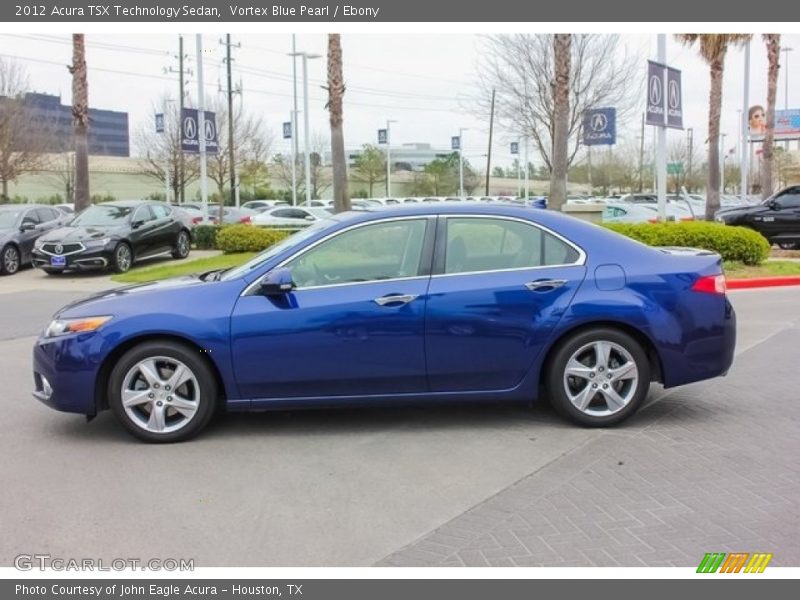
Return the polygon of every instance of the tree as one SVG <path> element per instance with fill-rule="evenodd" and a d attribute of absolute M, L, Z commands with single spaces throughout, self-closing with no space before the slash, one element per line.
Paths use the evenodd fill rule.
<path fill-rule="evenodd" d="M 568 154 L 570 96 L 571 52 L 571 34 L 554 34 L 553 39 L 554 73 L 553 96 L 553 142 L 551 164 L 550 193 L 548 199 L 548 208 L 559 212 L 567 199 L 567 172 L 570 162 Z"/>
<path fill-rule="evenodd" d="M 45 153 L 51 133 L 49 124 L 31 116 L 31 110 L 25 101 L 25 93 L 28 88 L 28 80 L 25 72 L 18 64 L 0 57 L 0 182 L 2 186 L 0 201 L 7 202 L 9 198 L 8 185 L 18 179 L 23 173 L 39 169 L 47 162 Z"/>
<path fill-rule="evenodd" d="M 725 57 L 729 47 L 742 45 L 752 37 L 750 34 L 677 34 L 676 38 L 687 46 L 698 45 L 700 55 L 709 66 L 710 78 L 708 139 L 709 148 L 708 161 L 708 174 L 706 212 L 705 216 L 706 220 L 712 221 L 720 205 L 720 159 L 719 154 L 720 120 L 722 101 L 722 87 Z"/>
<path fill-rule="evenodd" d="M 153 113 L 162 112 L 166 103 L 165 124 L 165 133 L 155 133 L 152 121 L 148 120 L 140 125 L 134 137 L 140 153 L 143 157 L 141 164 L 142 173 L 164 184 L 166 176 L 165 166 L 168 170 L 170 178 L 169 185 L 175 199 L 179 198 L 180 190 L 199 178 L 199 158 L 197 154 L 189 153 L 184 154 L 183 171 L 181 171 L 181 157 L 183 153 L 181 146 L 182 133 L 181 128 L 180 111 L 175 102 L 163 101 L 153 105 Z"/>
<path fill-rule="evenodd" d="M 331 134 L 331 155 L 333 176 L 334 198 L 334 212 L 340 212 L 347 211 L 351 209 L 347 177 L 347 159 L 344 148 L 343 127 L 343 97 L 345 90 L 343 75 L 341 39 L 340 34 L 328 34 L 328 41 L 327 71 L 328 81 L 327 89 L 329 96 L 327 107 L 329 111 Z"/>
<path fill-rule="evenodd" d="M 450 193 L 454 193 L 458 185 L 458 177 L 459 157 L 457 151 L 444 157 L 438 158 L 425 165 L 424 170 L 430 185 L 433 195 L 440 196 Z"/>
<path fill-rule="evenodd" d="M 503 178 L 507 177 L 506 172 L 503 168 L 499 166 L 495 166 L 492 170 L 492 177 Z M 516 177 L 516 170 L 512 168 L 513 172 L 513 175 L 507 175 L 511 177 Z"/>
<path fill-rule="evenodd" d="M 369 197 L 373 197 L 373 187 L 375 183 L 384 182 L 386 179 L 386 154 L 382 149 L 370 144 L 363 145 L 361 153 L 355 158 L 352 174 L 354 180 L 368 185 Z"/>
<path fill-rule="evenodd" d="M 69 203 L 74 203 L 75 171 L 75 158 L 73 152 L 65 152 L 59 154 L 53 155 L 47 166 L 48 175 L 53 184 L 59 191 L 64 193 L 64 202 Z"/>
<path fill-rule="evenodd" d="M 320 198 L 322 193 L 331 186 L 331 172 L 324 167 L 322 158 L 325 148 L 329 146 L 328 138 L 319 133 L 314 133 L 311 137 L 311 144 L 309 160 L 310 166 L 311 199 Z M 291 161 L 291 155 L 278 154 L 273 157 L 271 166 L 273 175 L 285 188 L 291 192 L 292 180 Z M 305 167 L 302 155 L 298 155 L 296 166 L 296 196 L 302 199 L 305 195 Z M 287 196 L 291 198 L 291 193 Z"/>
<path fill-rule="evenodd" d="M 72 65 L 67 67 L 72 76 L 72 107 L 75 150 L 75 211 L 77 212 L 89 206 L 91 202 L 89 187 L 88 154 L 88 139 L 89 115 L 87 68 L 85 54 L 85 43 L 84 34 L 73 34 L 73 56 Z"/>
<path fill-rule="evenodd" d="M 259 189 L 263 195 L 262 198 L 268 198 L 271 196 L 270 183 L 270 174 L 268 166 L 265 162 L 254 160 L 249 160 L 240 167 L 239 174 L 240 185 L 242 194 L 252 190 L 252 199 L 259 199 Z M 270 194 L 263 194 L 266 190 Z"/>
<path fill-rule="evenodd" d="M 763 34 L 763 38 L 767 46 L 768 69 L 768 78 L 765 137 L 762 146 L 761 191 L 763 200 L 772 195 L 774 183 L 773 160 L 775 155 L 774 140 L 775 109 L 778 79 L 781 34 Z"/>
<path fill-rule="evenodd" d="M 529 137 L 542 157 L 548 178 L 552 167 L 553 136 L 555 131 L 554 96 L 554 36 L 549 34 L 504 34 L 485 37 L 479 63 L 480 89 L 472 109 L 482 118 L 488 118 L 490 107 L 486 98 L 490 96 L 492 87 L 503 91 L 503 101 L 497 103 L 495 118 L 502 128 Z M 580 147 L 579 133 L 584 110 L 592 107 L 613 106 L 617 108 L 618 121 L 623 121 L 638 104 L 640 86 L 639 57 L 623 51 L 620 45 L 620 35 L 574 34 L 571 38 L 571 55 L 569 79 L 568 143 L 567 166 L 571 165 Z"/>

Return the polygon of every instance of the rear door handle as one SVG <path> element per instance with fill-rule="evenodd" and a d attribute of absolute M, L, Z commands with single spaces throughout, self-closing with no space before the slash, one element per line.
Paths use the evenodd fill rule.
<path fill-rule="evenodd" d="M 541 279 L 533 281 L 524 284 L 527 289 L 534 292 L 546 292 L 563 286 L 568 281 L 561 279 Z"/>
<path fill-rule="evenodd" d="M 373 299 L 373 301 L 380 306 L 404 305 L 409 303 L 418 297 L 418 295 L 412 295 L 408 294 L 404 295 L 397 294 L 393 294 Z"/>

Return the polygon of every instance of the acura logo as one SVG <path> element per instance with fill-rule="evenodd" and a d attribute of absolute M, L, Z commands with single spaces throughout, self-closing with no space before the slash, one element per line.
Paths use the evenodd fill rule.
<path fill-rule="evenodd" d="M 188 117 L 184 120 L 183 127 L 184 133 L 184 137 L 191 140 L 196 138 L 197 130 L 197 124 L 194 118 Z"/>
<path fill-rule="evenodd" d="M 204 127 L 204 133 L 206 141 L 213 141 L 215 138 L 215 127 L 214 123 L 210 120 L 205 120 Z"/>
<path fill-rule="evenodd" d="M 54 249 L 56 254 L 60 254 L 59 255 L 63 253 L 63 247 L 61 244 L 57 244 Z"/>
<path fill-rule="evenodd" d="M 601 132 L 605 131 L 608 125 L 608 120 L 605 114 L 601 113 L 595 113 L 591 118 L 590 124 L 592 131 L 597 132 Z"/>
<path fill-rule="evenodd" d="M 680 93 L 677 81 L 671 80 L 668 86 L 668 97 L 669 107 L 672 109 L 677 109 L 680 104 Z"/>
<path fill-rule="evenodd" d="M 649 92 L 649 99 L 651 105 L 662 105 L 662 83 L 661 79 L 658 75 L 654 75 L 650 77 Z"/>

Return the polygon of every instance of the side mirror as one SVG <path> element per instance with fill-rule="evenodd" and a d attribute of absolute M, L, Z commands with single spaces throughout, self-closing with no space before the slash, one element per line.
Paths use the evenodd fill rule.
<path fill-rule="evenodd" d="M 767 206 L 772 210 L 780 210 L 782 207 L 780 203 L 777 199 L 773 199 L 768 202 Z"/>
<path fill-rule="evenodd" d="M 137 229 L 143 225 L 145 221 L 141 220 L 135 220 L 137 221 L 133 221 L 131 225 L 133 229 Z"/>
<path fill-rule="evenodd" d="M 282 296 L 292 291 L 295 287 L 292 277 L 291 270 L 287 268 L 278 268 L 268 273 L 265 278 L 261 281 L 260 288 L 263 295 L 270 296 Z"/>
<path fill-rule="evenodd" d="M 308 216 L 304 217 L 304 220 L 312 222 L 316 220 L 312 215 L 306 215 Z"/>
<path fill-rule="evenodd" d="M 26 221 L 21 224 L 20 229 L 21 232 L 32 231 L 36 228 L 36 225 L 30 221 Z"/>

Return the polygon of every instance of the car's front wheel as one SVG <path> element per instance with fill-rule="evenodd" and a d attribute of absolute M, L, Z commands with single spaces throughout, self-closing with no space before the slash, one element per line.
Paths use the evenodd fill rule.
<path fill-rule="evenodd" d="M 189 255 L 191 247 L 191 241 L 189 233 L 184 230 L 181 230 L 176 239 L 172 254 L 173 259 L 184 259 Z"/>
<path fill-rule="evenodd" d="M 130 433 L 145 442 L 164 443 L 184 441 L 198 434 L 210 422 L 217 400 L 217 386 L 211 370 L 198 351 L 178 343 L 167 341 L 141 343 L 125 353 L 114 367 L 109 378 L 108 391 L 109 405 L 116 416 Z"/>
<path fill-rule="evenodd" d="M 0 275 L 10 275 L 14 274 L 19 270 L 20 264 L 20 254 L 18 249 L 12 245 L 5 246 L 0 254 Z"/>
<path fill-rule="evenodd" d="M 554 407 L 561 415 L 582 426 L 599 427 L 617 424 L 632 415 L 639 407 L 648 393 L 650 381 L 650 363 L 644 350 L 634 338 L 621 331 L 605 328 L 597 328 L 577 333 L 560 344 L 550 362 L 546 381 L 548 394 Z"/>
<path fill-rule="evenodd" d="M 120 242 L 114 250 L 113 259 L 113 268 L 115 272 L 120 273 L 127 272 L 131 267 L 133 260 L 132 251 L 130 246 L 124 242 Z"/>
<path fill-rule="evenodd" d="M 796 242 L 779 242 L 778 245 L 781 249 L 788 250 L 792 250 L 800 248 L 800 244 Z"/>

